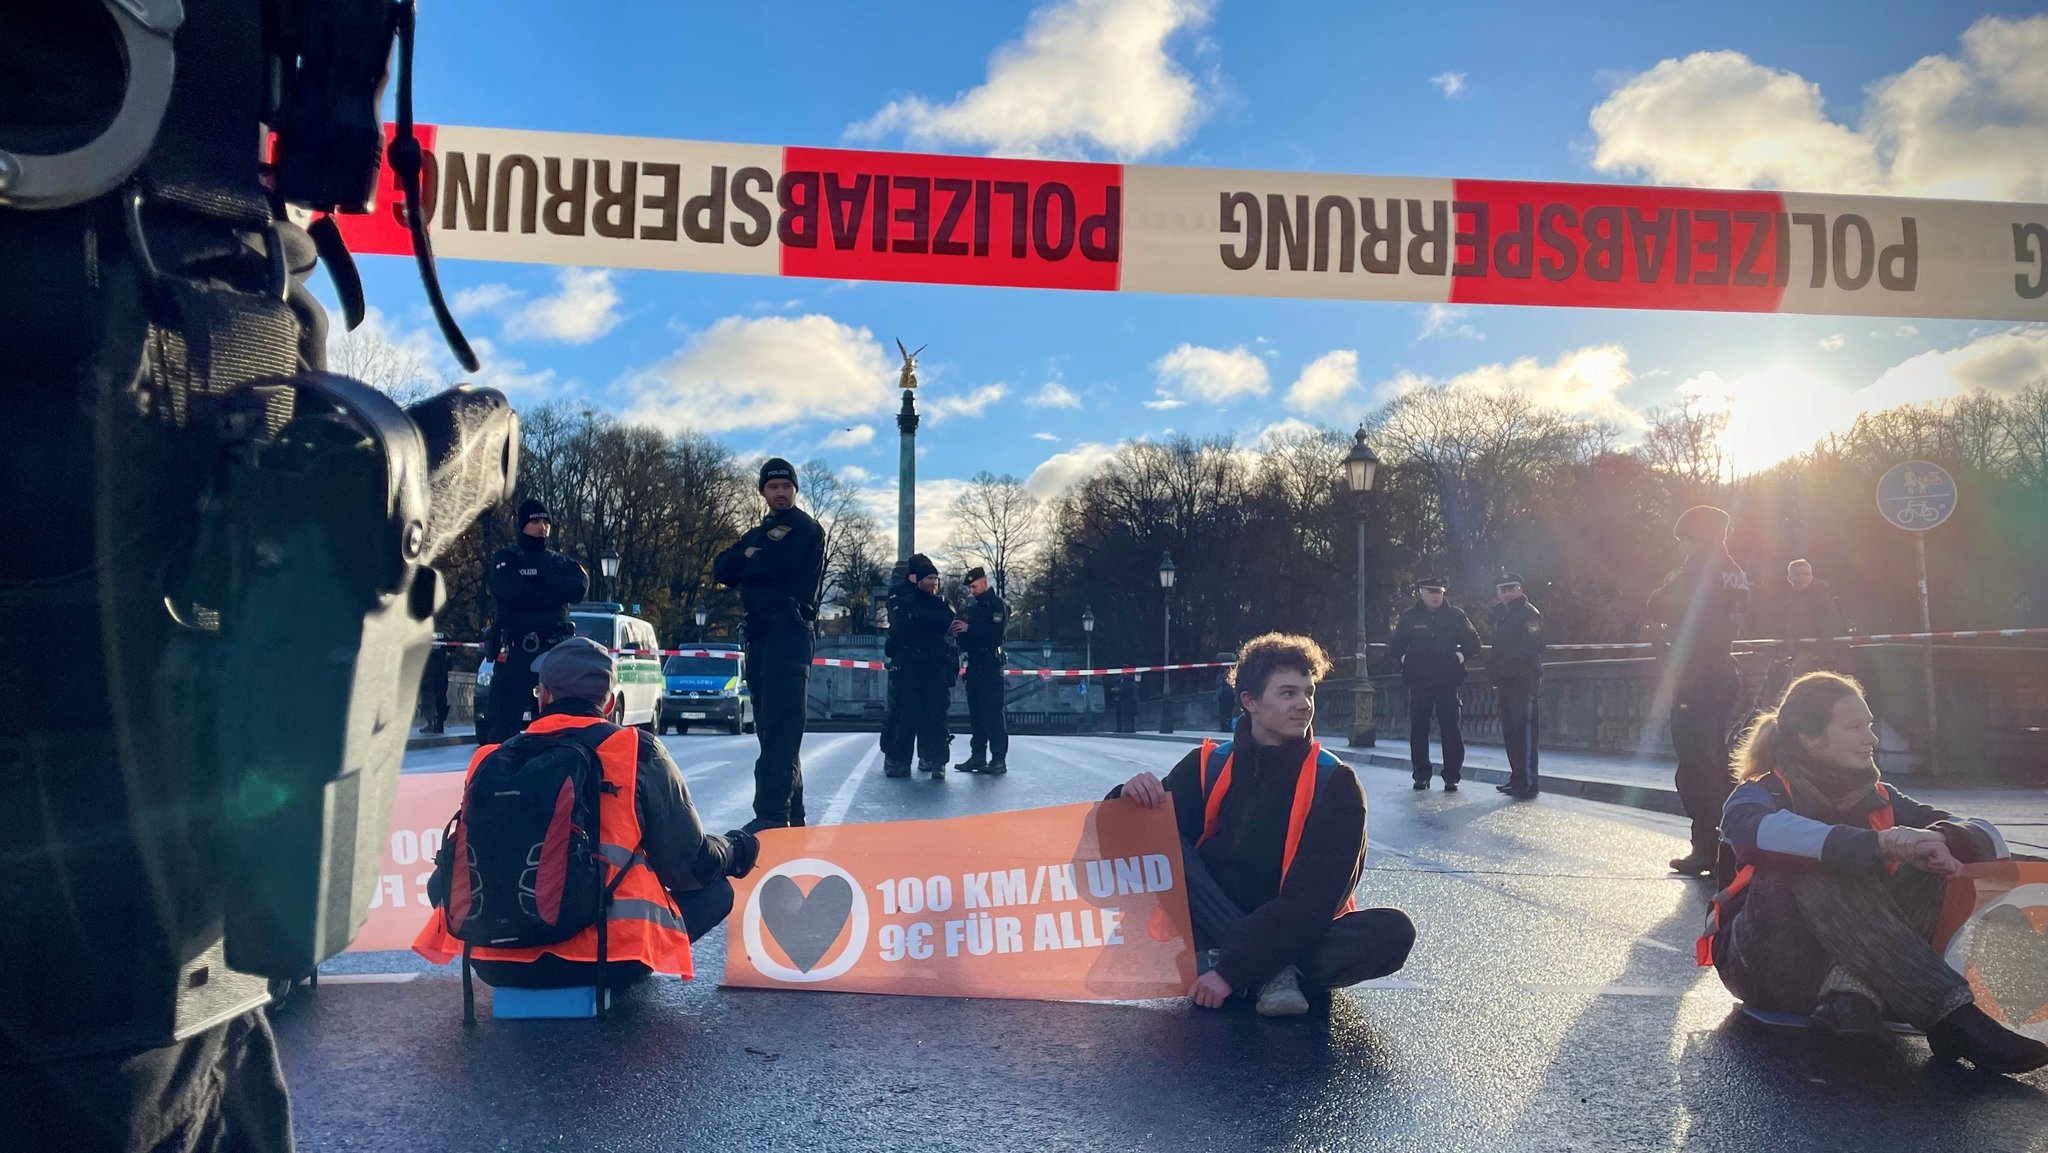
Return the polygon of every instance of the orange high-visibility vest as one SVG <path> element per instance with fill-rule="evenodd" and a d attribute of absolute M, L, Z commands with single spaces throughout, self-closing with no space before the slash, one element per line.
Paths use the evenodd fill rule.
<path fill-rule="evenodd" d="M 1318 742 L 1311 741 L 1307 754 L 1298 772 L 1287 832 L 1282 851 L 1281 883 L 1283 887 L 1296 855 L 1306 821 L 1322 782 L 1341 762 L 1335 755 L 1323 752 Z M 1231 788 L 1234 757 L 1231 741 L 1219 744 L 1212 739 L 1205 739 L 1202 745 L 1199 780 L 1204 801 L 1203 831 L 1196 843 L 1197 849 L 1219 830 L 1222 800 Z M 1341 916 L 1356 910 L 1355 897 L 1349 897 L 1333 916 Z M 1216 755 L 1219 751 L 1223 754 L 1219 766 Z"/>
<path fill-rule="evenodd" d="M 643 836 L 636 805 L 638 738 L 635 729 L 621 728 L 603 741 L 598 748 L 604 787 L 598 802 L 599 850 L 607 866 L 604 884 L 618 883 L 605 920 L 605 961 L 640 962 L 653 971 L 687 979 L 693 976 L 691 945 L 679 909 L 640 853 Z M 470 947 L 473 960 L 531 962 L 546 954 L 572 962 L 599 962 L 597 925 L 592 925 L 564 942 L 537 948 Z M 414 941 L 412 950 L 435 964 L 446 964 L 461 955 L 465 944 L 448 931 L 445 910 L 436 908 Z M 525 732 L 540 735 L 605 723 L 602 718 L 549 713 L 530 723 Z M 479 747 L 470 764 L 470 775 L 498 745 Z"/>
<path fill-rule="evenodd" d="M 1696 967 L 1713 967 L 1718 959 L 1715 952 L 1716 938 L 1725 924 L 1724 911 L 1752 883 L 1755 871 L 1755 865 L 1744 865 L 1737 873 L 1727 888 L 1716 894 L 1710 900 L 1703 932 L 1696 942 Z M 1895 826 L 1895 814 L 1889 789 L 1881 782 L 1875 786 L 1884 804 L 1868 816 L 1868 828 L 1880 832 Z M 1792 792 L 1789 781 L 1776 769 L 1771 772 L 1785 788 L 1788 802 Z M 1898 862 L 1890 862 L 1887 867 L 1888 871 L 1897 872 Z"/>

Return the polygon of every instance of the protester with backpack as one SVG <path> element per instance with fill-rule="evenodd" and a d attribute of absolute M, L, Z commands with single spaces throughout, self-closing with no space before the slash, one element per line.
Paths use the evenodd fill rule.
<path fill-rule="evenodd" d="M 436 908 L 414 942 L 414 950 L 434 963 L 465 959 L 465 1017 L 471 1017 L 470 969 L 494 986 L 518 988 L 621 987 L 654 972 L 688 979 L 693 973 L 690 945 L 731 913 L 734 897 L 729 878 L 746 876 L 759 856 L 756 837 L 737 830 L 721 836 L 704 833 L 679 770 L 656 736 L 607 722 L 616 689 L 615 664 L 604 646 L 573 636 L 536 660 L 538 716 L 521 734 L 478 750 L 471 764 L 462 807 L 450 823 L 429 889 Z"/>

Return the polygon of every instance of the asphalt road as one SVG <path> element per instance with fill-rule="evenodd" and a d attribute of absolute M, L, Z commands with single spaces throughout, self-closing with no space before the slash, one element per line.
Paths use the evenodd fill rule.
<path fill-rule="evenodd" d="M 1933 1066 L 1920 1039 L 1850 1046 L 1748 1020 L 1691 954 L 1705 896 L 1699 883 L 1668 878 L 1661 863 L 1685 848 L 1678 819 L 1560 797 L 1513 805 L 1483 785 L 1454 796 L 1411 793 L 1405 772 L 1366 768 L 1372 850 L 1359 901 L 1407 909 L 1421 932 L 1410 966 L 1394 979 L 1338 993 L 1326 1011 L 1270 1022 L 1245 1009 L 1195 1010 L 1184 1001 L 1108 1004 L 977 1001 L 717 989 L 726 946 L 723 928 L 698 944 L 698 981 L 643 984 L 605 1021 L 483 1022 L 463 1030 L 458 977 L 404 954 L 356 954 L 330 961 L 318 990 L 301 990 L 276 1018 L 302 1150 L 1283 1149 L 1463 1150 L 1888 1149 L 2048 1150 L 2048 1072 L 2019 1081 Z M 1163 772 L 1184 750 L 1175 744 L 1096 737 L 1018 737 L 1007 778 L 883 779 L 871 734 L 819 734 L 806 741 L 807 803 L 814 820 L 885 821 L 996 811 L 1091 799 L 1144 767 Z M 667 737 L 709 828 L 729 828 L 750 816 L 752 737 Z M 467 749 L 415 752 L 408 771 L 459 770 Z"/>

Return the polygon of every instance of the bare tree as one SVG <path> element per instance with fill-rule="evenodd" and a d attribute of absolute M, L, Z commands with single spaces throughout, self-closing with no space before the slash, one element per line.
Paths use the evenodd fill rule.
<path fill-rule="evenodd" d="M 425 398 L 442 383 L 419 355 L 391 341 L 373 326 L 367 324 L 353 331 L 337 329 L 331 333 L 326 350 L 329 371 L 356 379 L 389 394 L 403 406 Z"/>
<path fill-rule="evenodd" d="M 1008 579 L 1029 551 L 1041 541 L 1040 503 L 1017 477 L 1007 474 L 998 476 L 984 470 L 975 474 L 954 502 L 952 532 L 947 548 L 965 563 L 986 566 L 999 596 L 1007 596 Z"/>

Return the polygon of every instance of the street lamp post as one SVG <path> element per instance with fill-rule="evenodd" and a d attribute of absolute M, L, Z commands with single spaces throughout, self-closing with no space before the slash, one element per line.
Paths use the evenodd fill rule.
<path fill-rule="evenodd" d="M 1354 494 L 1357 533 L 1356 560 L 1355 682 L 1350 743 L 1353 747 L 1369 747 L 1376 744 L 1375 695 L 1370 678 L 1367 652 L 1365 570 L 1366 546 L 1366 502 L 1376 476 L 1379 460 L 1366 443 L 1366 434 L 1362 426 L 1355 433 L 1353 446 L 1344 459 L 1346 486 Z"/>
<path fill-rule="evenodd" d="M 1092 635 L 1096 622 L 1091 606 L 1084 606 L 1084 613 L 1082 619 L 1086 649 L 1084 660 L 1084 669 L 1092 669 Z M 1092 678 L 1084 673 L 1082 680 L 1084 692 L 1084 714 L 1092 712 Z"/>
<path fill-rule="evenodd" d="M 1163 640 L 1162 666 L 1171 664 L 1171 635 L 1170 600 L 1176 577 L 1176 569 L 1168 552 L 1163 551 L 1158 573 L 1162 591 Z M 1160 733 L 1174 732 L 1170 710 L 1170 671 L 1162 667 L 1162 685 Z"/>
<path fill-rule="evenodd" d="M 708 617 L 707 610 L 701 605 L 695 609 L 694 616 L 698 631 L 697 641 L 700 646 L 704 643 L 704 635 Z"/>
<path fill-rule="evenodd" d="M 599 598 L 600 602 L 606 598 L 601 593 L 610 589 L 610 583 L 618 574 L 621 558 L 616 550 L 608 546 L 599 558 L 599 563 L 603 584 Z"/>

